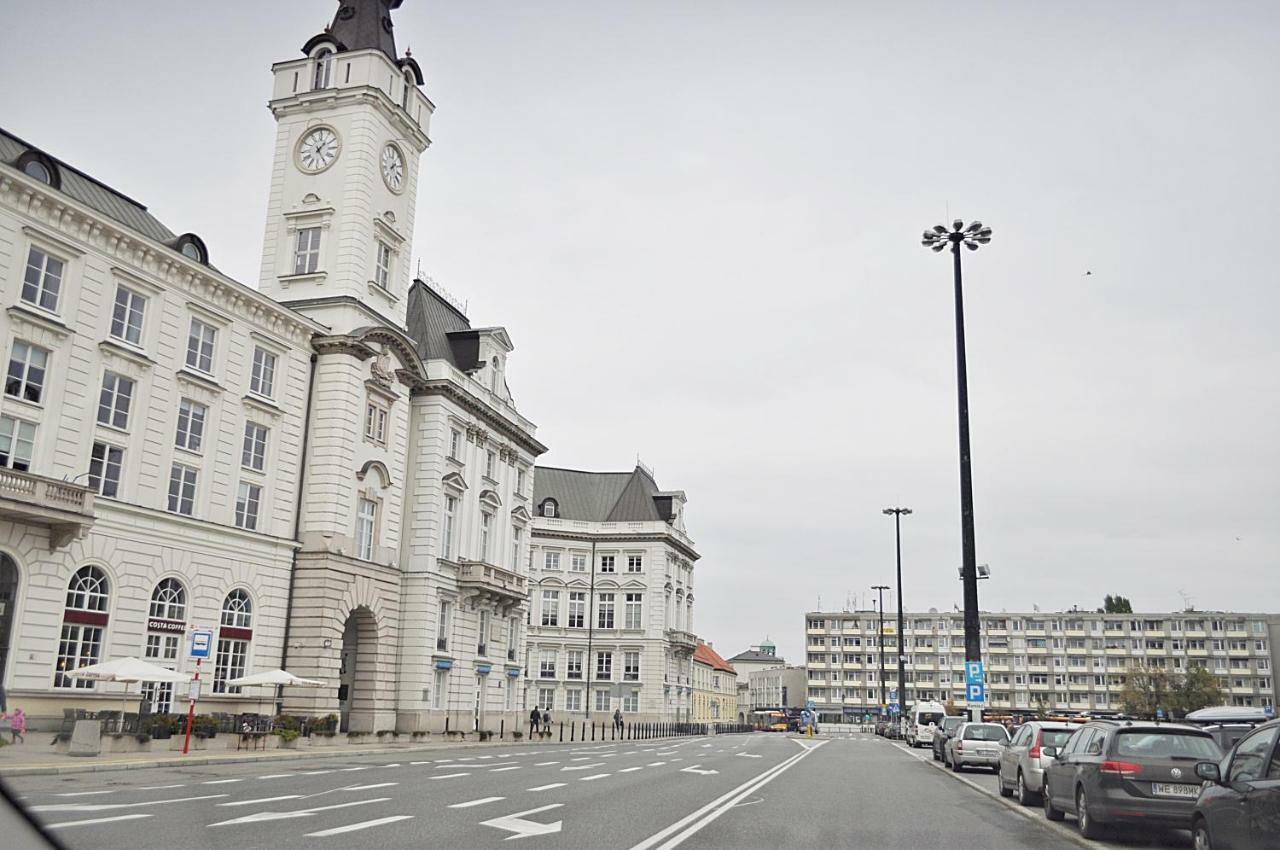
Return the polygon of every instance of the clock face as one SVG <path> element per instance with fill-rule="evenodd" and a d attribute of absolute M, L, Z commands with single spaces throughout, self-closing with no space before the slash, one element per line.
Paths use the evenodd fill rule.
<path fill-rule="evenodd" d="M 331 130 L 324 127 L 319 127 L 308 132 L 301 140 L 298 150 L 298 157 L 303 169 L 309 172 L 319 172 L 330 166 L 337 157 L 339 145 L 337 135 Z"/>
<path fill-rule="evenodd" d="M 384 180 L 389 188 L 394 192 L 400 192 L 403 186 L 404 178 L 404 165 L 403 158 L 399 150 L 393 145 L 388 144 L 384 148 L 381 158 L 381 170 Z"/>

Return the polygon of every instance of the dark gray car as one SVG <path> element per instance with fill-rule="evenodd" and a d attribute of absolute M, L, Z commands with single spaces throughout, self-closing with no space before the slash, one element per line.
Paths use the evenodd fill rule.
<path fill-rule="evenodd" d="M 934 761 L 942 761 L 945 747 L 947 740 L 967 719 L 962 716 L 949 716 L 942 719 L 942 723 L 935 732 L 932 738 L 932 752 Z"/>
<path fill-rule="evenodd" d="M 1195 850 L 1268 850 L 1280 845 L 1280 719 L 1261 726 L 1242 739 L 1223 763 L 1203 762 L 1196 766 L 1197 775 L 1207 781 L 1195 806 L 1192 827 Z"/>
<path fill-rule="evenodd" d="M 1196 727 L 1142 722 L 1093 721 L 1080 728 L 1060 750 L 1049 746 L 1041 751 L 1055 759 L 1045 772 L 1043 803 L 1047 819 L 1060 821 L 1065 813 L 1075 813 L 1081 835 L 1091 839 L 1100 838 L 1109 824 L 1133 824 L 1189 829 L 1202 780 L 1196 774 L 1196 762 L 1221 760 L 1222 752 L 1210 734 Z"/>

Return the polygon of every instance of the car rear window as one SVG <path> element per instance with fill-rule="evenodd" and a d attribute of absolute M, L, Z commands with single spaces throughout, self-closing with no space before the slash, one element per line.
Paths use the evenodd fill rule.
<path fill-rule="evenodd" d="M 1120 757 L 1139 758 L 1144 757 L 1156 759 L 1181 758 L 1218 760 L 1223 754 L 1210 736 L 1180 730 L 1158 731 L 1149 730 L 1139 731 L 1122 731 L 1118 733 L 1115 754 Z"/>
<path fill-rule="evenodd" d="M 1052 746 L 1061 748 L 1074 733 L 1075 729 L 1051 729 L 1053 730 L 1042 730 L 1042 740 L 1041 742 L 1043 746 Z"/>
<path fill-rule="evenodd" d="M 948 732 L 953 731 L 959 727 L 964 722 L 963 718 L 957 717 L 949 717 L 943 720 L 943 729 Z"/>
<path fill-rule="evenodd" d="M 1007 739 L 1007 732 L 1003 727 L 994 725 L 977 725 L 968 727 L 964 730 L 963 739 L 968 740 L 993 741 L 994 742 L 1002 741 Z"/>
<path fill-rule="evenodd" d="M 917 724 L 919 725 L 926 726 L 930 724 L 940 724 L 945 716 L 941 713 L 920 713 L 917 718 Z"/>

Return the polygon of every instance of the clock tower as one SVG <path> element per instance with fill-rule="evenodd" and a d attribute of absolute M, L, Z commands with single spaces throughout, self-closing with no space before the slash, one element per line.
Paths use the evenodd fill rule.
<path fill-rule="evenodd" d="M 302 45 L 303 57 L 274 64 L 274 90 L 269 106 L 278 124 L 264 242 L 260 288 L 265 294 L 329 326 L 337 335 L 372 325 L 404 329 L 411 274 L 411 247 L 419 157 L 429 144 L 428 129 L 434 106 L 422 91 L 422 71 L 409 53 L 397 56 L 391 14 L 403 0 L 341 0 L 331 26 Z"/>

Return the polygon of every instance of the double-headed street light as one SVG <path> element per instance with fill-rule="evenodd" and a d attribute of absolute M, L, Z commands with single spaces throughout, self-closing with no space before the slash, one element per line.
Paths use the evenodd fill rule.
<path fill-rule="evenodd" d="M 898 691 L 899 714 L 903 713 L 906 706 L 905 667 L 905 654 L 904 637 L 905 631 L 904 616 L 900 524 L 901 517 L 913 513 L 909 507 L 890 507 L 883 510 L 884 515 L 894 515 L 895 525 L 897 591 L 897 603 Z"/>
<path fill-rule="evenodd" d="M 887 709 L 886 690 L 883 628 L 884 624 L 883 593 L 889 586 L 877 585 L 870 588 L 878 591 L 879 599 L 879 629 L 877 641 L 879 648 L 880 707 L 881 714 Z"/>
<path fill-rule="evenodd" d="M 937 225 L 922 234 L 922 244 L 935 252 L 940 252 L 950 244 L 953 256 L 955 313 L 961 496 L 965 651 L 966 661 L 981 661 L 981 656 L 972 488 L 967 383 L 962 286 L 961 245 L 972 251 L 990 242 L 992 230 L 978 221 L 967 224 L 957 218 L 949 231 L 945 225 Z"/>

